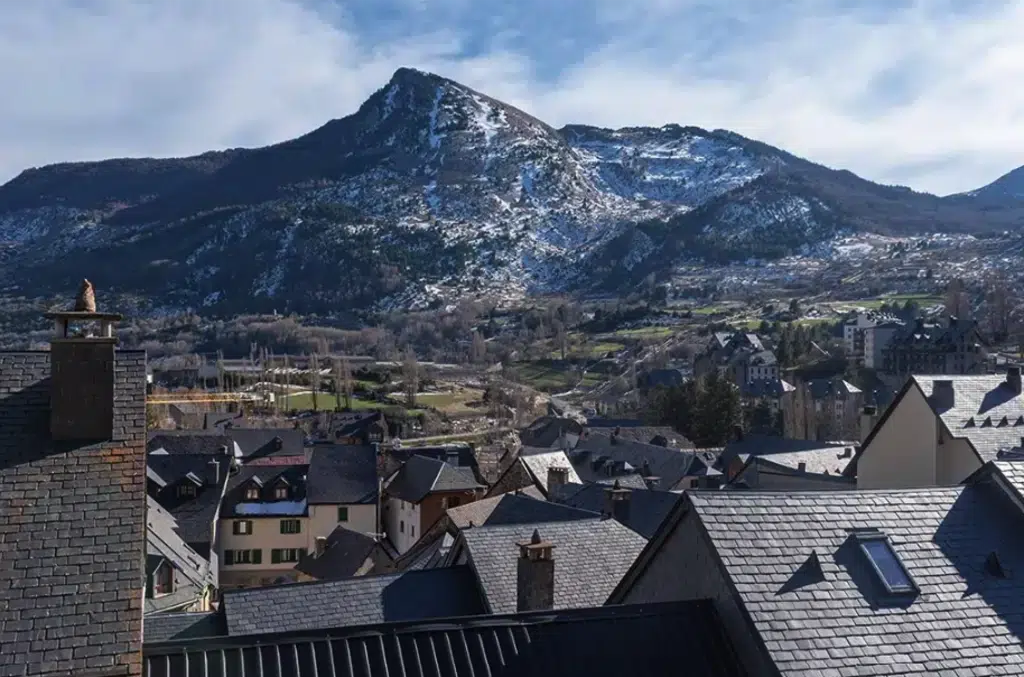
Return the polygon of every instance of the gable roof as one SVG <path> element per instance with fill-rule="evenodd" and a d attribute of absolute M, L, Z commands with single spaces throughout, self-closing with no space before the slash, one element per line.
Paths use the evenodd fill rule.
<path fill-rule="evenodd" d="M 93 395 L 112 398 L 112 440 L 89 444 L 53 441 L 51 433 L 51 357 L 56 351 L 0 352 L 0 568 L 0 674 L 38 674 L 52 672 L 83 674 L 108 666 L 138 669 L 144 592 L 146 481 L 144 458 L 146 421 L 146 371 L 144 351 L 112 351 L 112 377 L 104 396 L 102 385 L 84 385 L 83 402 Z M 67 354 L 72 348 L 65 343 L 60 353 Z"/>
<path fill-rule="evenodd" d="M 528 426 L 519 431 L 520 440 L 523 445 L 540 448 L 554 448 L 558 446 L 563 435 L 579 435 L 584 427 L 577 421 L 571 418 L 551 416 L 544 416 L 534 421 Z"/>
<path fill-rule="evenodd" d="M 942 420 L 953 437 L 966 438 L 983 461 L 996 460 L 999 450 L 1019 446 L 1024 435 L 1024 395 L 1015 392 L 1007 383 L 1004 375 L 951 376 L 915 376 L 910 378 L 920 389 L 934 411 Z M 951 381 L 954 399 L 950 407 L 934 397 L 936 384 L 940 381 Z"/>
<path fill-rule="evenodd" d="M 1024 614 L 1024 580 L 1012 575 L 1004 579 L 986 572 L 986 561 L 994 552 L 1005 570 L 1024 570 L 1024 542 L 1019 535 L 1024 513 L 1012 506 L 998 488 L 979 481 L 967 486 L 914 490 L 787 493 L 755 492 L 695 492 L 687 495 L 694 514 L 699 518 L 731 583 L 778 670 L 785 675 L 819 675 L 826 671 L 859 670 L 898 666 L 901 672 L 942 674 L 979 669 L 1017 672 L 1024 659 L 1020 635 Z M 886 592 L 852 537 L 854 529 L 875 528 L 884 533 L 920 592 L 897 598 Z M 807 562 L 816 553 L 815 571 L 808 571 Z M 658 556 L 656 547 L 640 559 Z M 683 510 L 673 516 L 682 520 Z"/>
<path fill-rule="evenodd" d="M 176 524 L 175 529 L 184 541 L 205 556 L 213 539 L 214 527 L 228 480 L 232 457 L 227 455 L 187 454 L 148 454 L 146 458 L 147 468 L 159 476 L 164 482 L 164 486 L 155 497 L 158 503 L 173 516 Z M 176 486 L 190 474 L 202 480 L 195 496 L 178 496 Z M 219 463 L 219 467 L 213 464 L 214 460 Z"/>
<path fill-rule="evenodd" d="M 297 463 L 288 465 L 244 465 L 229 480 L 226 488 L 221 510 L 222 517 L 243 516 L 296 516 L 305 515 L 307 510 L 306 479 L 309 465 Z M 282 480 L 289 488 L 289 498 L 285 500 L 274 499 L 274 489 Z M 254 486 L 259 489 L 260 497 L 259 501 L 250 501 L 245 498 L 245 490 Z"/>
<path fill-rule="evenodd" d="M 652 538 L 681 495 L 671 492 L 642 489 L 631 489 L 629 496 L 629 512 L 618 521 L 646 539 Z M 606 512 L 607 492 L 612 488 L 604 484 L 589 483 L 581 486 L 564 485 L 554 492 L 551 500 L 572 507 L 599 514 Z"/>
<path fill-rule="evenodd" d="M 614 520 L 572 520 L 574 521 L 475 527 L 461 531 L 460 536 L 469 554 L 469 558 L 492 613 L 508 613 L 516 611 L 516 570 L 519 551 L 517 544 L 529 539 L 534 531 L 538 531 L 543 539 L 554 544 L 555 576 L 554 609 L 577 608 L 602 605 L 646 544 L 646 539 Z M 453 557 L 457 547 L 448 558 Z"/>
<path fill-rule="evenodd" d="M 745 435 L 742 440 L 734 440 L 727 443 L 716 465 L 720 468 L 728 467 L 732 460 L 738 458 L 745 463 L 755 456 L 765 458 L 778 465 L 799 468 L 799 463 L 804 463 L 807 472 L 837 474 L 841 474 L 852 459 L 857 445 L 854 443 L 791 439 L 772 436 L 752 435 Z"/>
<path fill-rule="evenodd" d="M 697 456 L 694 451 L 673 449 L 660 446 L 613 439 L 600 435 L 589 435 L 581 438 L 569 455 L 569 459 L 582 482 L 595 482 L 610 476 L 637 473 L 657 477 L 656 488 L 667 491 L 675 488 L 682 479 L 690 474 Z M 609 464 L 617 464 L 622 471 L 610 475 L 605 471 Z"/>
<path fill-rule="evenodd" d="M 147 555 L 158 555 L 170 563 L 182 576 L 176 577 L 177 587 L 171 594 L 145 600 L 145 612 L 149 613 L 175 608 L 195 602 L 202 594 L 207 587 L 216 585 L 216 576 L 208 561 L 189 546 L 176 531 L 176 522 L 171 514 L 163 509 L 152 497 L 147 497 Z"/>
<path fill-rule="evenodd" d="M 328 426 L 329 436 L 333 439 L 361 434 L 372 424 L 379 421 L 383 422 L 383 414 L 379 411 L 354 411 L 350 412 L 333 412 L 329 415 Z"/>
<path fill-rule="evenodd" d="M 265 428 L 255 429 L 231 427 L 225 427 L 224 432 L 237 446 L 242 458 L 246 460 L 269 456 L 300 456 L 304 454 L 304 434 L 302 430 L 290 428 Z"/>
<path fill-rule="evenodd" d="M 220 677 L 225 674 L 242 674 L 246 656 L 279 666 L 278 677 L 461 677 L 465 675 L 591 677 L 595 675 L 643 675 L 647 677 L 740 677 L 744 674 L 711 601 L 688 601 L 638 606 L 622 606 L 459 619 L 417 624 L 392 624 L 320 631 L 169 643 L 144 647 L 146 677 Z M 275 657 L 295 657 L 277 662 Z"/>
<path fill-rule="evenodd" d="M 599 426 L 590 422 L 583 433 L 588 435 L 595 434 L 609 437 L 615 436 L 622 440 L 626 440 L 648 444 L 655 444 L 654 440 L 661 438 L 665 439 L 667 444 L 663 445 L 671 448 L 684 449 L 694 448 L 693 443 L 680 433 L 668 426 L 633 425 L 629 426 L 617 425 L 604 425 L 606 421 L 601 420 Z M 607 421 L 607 423 L 617 423 L 614 421 Z"/>
<path fill-rule="evenodd" d="M 565 452 L 560 450 L 546 450 L 531 448 L 525 448 L 521 450 L 519 458 L 538 487 L 545 495 L 549 492 L 548 481 L 548 473 L 550 468 L 564 468 L 569 472 L 567 481 L 572 482 L 580 481 L 578 476 Z"/>
<path fill-rule="evenodd" d="M 153 431 L 148 434 L 147 449 L 148 454 L 158 453 L 161 449 L 170 455 L 185 455 L 198 454 L 213 455 L 234 454 L 234 444 L 231 438 L 226 435 L 199 431 Z"/>
<path fill-rule="evenodd" d="M 373 575 L 337 580 L 228 591 L 224 591 L 222 603 L 229 635 L 241 635 L 312 630 L 397 621 L 412 621 L 479 614 L 485 612 L 475 578 L 467 566 L 379 575 Z"/>
<path fill-rule="evenodd" d="M 324 553 L 318 557 L 313 554 L 305 554 L 294 568 L 298 571 L 320 580 L 331 580 L 348 578 L 356 575 L 367 559 L 379 545 L 373 537 L 338 525 L 326 538 Z M 386 554 L 382 547 L 381 552 Z"/>
<path fill-rule="evenodd" d="M 389 495 L 411 503 L 420 503 L 429 493 L 457 491 L 470 491 L 481 488 L 470 468 L 453 467 L 447 463 L 424 456 L 414 455 L 405 463 L 387 486 L 386 490 Z"/>
<path fill-rule="evenodd" d="M 377 451 L 371 446 L 357 446 L 332 445 L 328 446 L 317 446 L 311 453 L 307 485 L 309 504 L 363 504 L 376 502 L 378 488 L 377 465 Z"/>

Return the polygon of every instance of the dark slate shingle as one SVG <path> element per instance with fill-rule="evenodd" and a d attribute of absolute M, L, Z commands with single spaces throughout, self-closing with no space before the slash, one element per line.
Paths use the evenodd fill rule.
<path fill-rule="evenodd" d="M 679 494 L 670 492 L 641 489 L 631 489 L 628 500 L 629 506 L 628 510 L 619 521 L 646 539 L 651 539 L 680 498 Z M 590 483 L 581 487 L 569 485 L 557 492 L 551 499 L 569 506 L 592 512 L 601 513 L 606 510 L 607 492 L 612 488 L 607 485 Z"/>
<path fill-rule="evenodd" d="M 373 503 L 377 499 L 378 483 L 376 450 L 371 446 L 331 446 L 317 446 L 312 452 L 307 482 L 307 491 L 309 504 L 354 504 Z"/>

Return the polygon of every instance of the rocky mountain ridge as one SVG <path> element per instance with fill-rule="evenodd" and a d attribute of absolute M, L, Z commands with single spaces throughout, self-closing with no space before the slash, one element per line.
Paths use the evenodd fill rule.
<path fill-rule="evenodd" d="M 453 81 L 410 69 L 401 69 L 354 113 L 293 140 L 263 148 L 217 151 L 182 159 L 125 159 L 56 165 L 27 171 L 0 188 L 0 280 L 8 294 L 70 289 L 85 275 L 101 288 L 158 297 L 163 305 L 228 313 L 269 309 L 320 312 L 415 307 L 471 295 L 513 296 L 544 291 L 625 291 L 645 280 L 666 279 L 676 262 L 698 258 L 725 260 L 780 257 L 843 233 L 984 232 L 1018 228 L 1024 221 L 1024 201 L 978 204 L 970 198 L 942 198 L 865 181 L 848 172 L 832 170 L 728 131 L 677 126 L 608 130 L 576 124 L 556 129 L 524 112 Z"/>

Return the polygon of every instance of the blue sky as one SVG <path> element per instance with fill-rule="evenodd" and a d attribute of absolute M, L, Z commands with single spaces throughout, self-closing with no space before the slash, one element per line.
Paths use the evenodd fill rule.
<path fill-rule="evenodd" d="M 132 155 L 183 155 L 218 147 L 265 144 L 291 137 L 351 112 L 399 66 L 412 66 L 446 75 L 520 107 L 554 125 L 577 122 L 609 126 L 674 123 L 731 129 L 831 166 L 847 168 L 871 179 L 944 194 L 978 187 L 1024 162 L 1024 0 L 523 0 L 514 3 L 491 0 L 14 0 L 0 3 L 0 147 L 0 182 L 26 167 L 61 161 Z"/>

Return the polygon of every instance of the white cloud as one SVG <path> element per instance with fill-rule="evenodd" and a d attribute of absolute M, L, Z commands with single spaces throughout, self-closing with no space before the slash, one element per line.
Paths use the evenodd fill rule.
<path fill-rule="evenodd" d="M 405 37 L 375 44 L 361 39 L 352 21 L 339 11 L 328 15 L 286 0 L 186 0 L 150 3 L 99 0 L 90 3 L 16 2 L 0 7 L 0 149 L 0 181 L 23 168 L 58 161 L 129 155 L 181 155 L 218 147 L 261 144 L 293 137 L 352 111 L 400 65 L 411 65 L 446 75 L 517 105 L 555 125 L 577 122 L 614 126 L 673 122 L 731 129 L 825 164 L 851 169 L 869 178 L 942 193 L 977 187 L 1024 161 L 1024 48 L 1024 2 L 975 2 L 973 15 L 954 14 L 947 1 L 923 0 L 880 16 L 821 11 L 827 0 L 790 2 L 785 16 L 776 10 L 781 1 L 634 0 L 601 0 L 592 8 L 595 25 L 611 29 L 612 39 L 547 79 L 535 75 L 551 67 L 510 51 L 515 27 L 501 27 L 503 50 L 465 60 L 457 57 L 469 38 L 461 26 L 406 28 Z M 711 31 L 708 16 L 727 3 L 731 12 Z"/>

